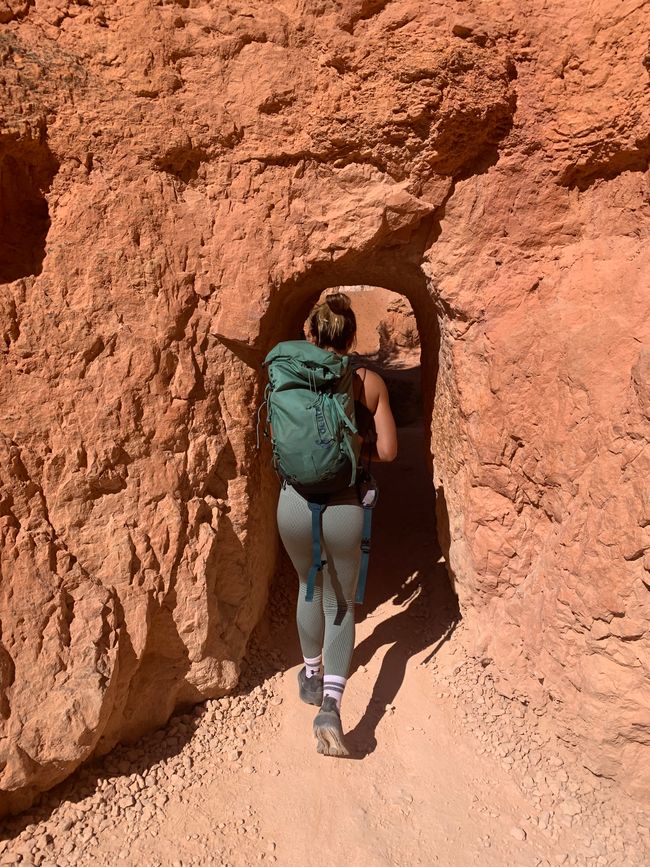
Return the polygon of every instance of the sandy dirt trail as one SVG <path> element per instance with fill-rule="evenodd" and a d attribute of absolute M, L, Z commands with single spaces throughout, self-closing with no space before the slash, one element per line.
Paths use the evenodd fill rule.
<path fill-rule="evenodd" d="M 443 865 L 447 867 L 532 867 L 561 864 L 627 867 L 648 863 L 648 815 L 583 770 L 573 757 L 561 753 L 526 710 L 494 691 L 488 672 L 466 656 L 454 598 L 431 529 L 434 521 L 430 482 L 422 458 L 422 428 L 417 425 L 400 430 L 401 456 L 396 465 L 380 468 L 381 505 L 377 513 L 367 600 L 359 615 L 353 669 L 343 701 L 343 720 L 352 754 L 349 760 L 318 756 L 310 726 L 317 710 L 298 701 L 296 678 L 300 657 L 292 610 L 297 587 L 288 565 L 272 590 L 267 616 L 253 645 L 239 696 L 213 701 L 173 720 L 166 729 L 91 764 L 47 796 L 29 815 L 7 823 L 0 863 L 50 866 L 127 864 L 146 867 L 235 866 L 269 863 L 292 867 L 324 863 L 336 867 Z"/>
<path fill-rule="evenodd" d="M 226 791 L 218 778 L 209 789 L 196 790 L 202 815 L 194 817 L 185 805 L 170 809 L 161 835 L 169 841 L 179 827 L 185 836 L 197 833 L 204 837 L 223 817 L 223 806 L 244 817 L 250 807 L 256 819 L 256 836 L 268 844 L 257 853 L 232 851 L 229 863 L 246 864 L 251 855 L 275 856 L 279 864 L 289 867 L 325 861 L 330 864 L 353 867 L 369 865 L 474 865 L 535 864 L 534 851 L 544 852 L 543 841 L 513 839 L 510 831 L 527 811 L 525 801 L 509 777 L 486 759 L 479 764 L 471 742 L 459 741 L 424 662 L 453 627 L 456 609 L 439 552 L 427 531 L 434 519 L 429 485 L 417 452 L 421 446 L 421 427 L 401 430 L 402 460 L 392 467 L 381 468 L 382 504 L 375 527 L 372 570 L 367 599 L 358 625 L 353 670 L 343 702 L 343 719 L 352 756 L 346 760 L 318 756 L 311 728 L 316 709 L 298 701 L 296 679 L 300 658 L 295 628 L 289 618 L 278 618 L 269 638 L 289 667 L 280 677 L 276 691 L 281 704 L 273 705 L 273 728 L 261 731 L 246 750 L 245 765 L 255 771 L 229 777 Z M 477 807 L 494 804 L 496 782 L 501 826 L 494 844 L 488 850 L 484 842 L 494 834 L 494 821 Z M 295 596 L 291 578 L 279 590 L 281 609 Z M 193 846 L 186 855 L 201 856 Z M 413 509 L 422 510 L 414 521 Z"/>

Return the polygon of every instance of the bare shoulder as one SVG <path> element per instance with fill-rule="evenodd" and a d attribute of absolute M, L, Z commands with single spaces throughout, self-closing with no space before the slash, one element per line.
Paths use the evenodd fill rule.
<path fill-rule="evenodd" d="M 392 461 L 397 455 L 397 435 L 395 421 L 391 411 L 388 390 L 383 378 L 375 372 L 366 368 L 361 368 L 357 371 L 360 379 L 363 383 L 360 397 L 362 402 L 373 415 L 374 429 L 376 435 L 374 457 L 381 461 Z"/>
<path fill-rule="evenodd" d="M 386 386 L 381 376 L 375 372 L 367 368 L 358 368 L 356 372 L 362 384 L 358 393 L 362 403 L 374 414 L 376 413 L 378 406 L 387 394 Z"/>
<path fill-rule="evenodd" d="M 384 381 L 380 375 L 374 371 L 370 370 L 369 368 L 361 367 L 356 370 L 363 382 L 366 391 L 377 394 L 386 388 Z"/>

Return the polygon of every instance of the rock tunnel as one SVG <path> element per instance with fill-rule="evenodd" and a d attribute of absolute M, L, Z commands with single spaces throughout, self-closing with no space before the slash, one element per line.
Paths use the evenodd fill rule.
<path fill-rule="evenodd" d="M 440 339 L 440 309 L 427 285 L 427 280 L 422 270 L 407 263 L 418 261 L 422 256 L 421 244 L 428 242 L 429 233 L 436 231 L 436 220 L 432 216 L 418 226 L 407 246 L 399 245 L 396 252 L 389 243 L 385 249 L 374 250 L 370 258 L 360 260 L 352 267 L 336 268 L 328 275 L 327 269 L 319 269 L 317 274 L 300 284 L 282 288 L 277 295 L 277 302 L 271 301 L 269 312 L 263 315 L 261 321 L 269 324 L 269 331 L 263 330 L 260 335 L 260 343 L 265 350 L 281 340 L 295 339 L 303 334 L 304 324 L 309 311 L 319 298 L 335 288 L 345 291 L 348 286 L 377 287 L 405 299 L 415 318 L 420 350 L 417 381 L 418 407 L 424 439 L 421 444 L 422 470 L 434 485 L 434 456 L 431 445 L 435 397 L 439 371 Z M 442 551 L 449 552 L 449 522 L 442 485 L 439 477 L 437 495 L 431 499 L 435 504 L 437 519 L 430 527 L 431 535 L 437 537 Z M 373 310 L 370 314 L 375 326 L 379 326 L 378 314 Z M 262 375 L 260 395 L 266 380 Z M 344 273 L 348 282 L 339 282 Z M 450 568 L 449 576 L 453 586 L 453 573 Z M 396 397 L 400 387 L 396 382 Z M 264 459 L 268 464 L 268 455 Z"/>
<path fill-rule="evenodd" d="M 362 754 L 374 748 L 374 734 L 386 708 L 395 699 L 410 657 L 426 649 L 430 660 L 438 647 L 450 638 L 460 618 L 458 603 L 437 537 L 448 539 L 448 526 L 438 532 L 431 448 L 431 389 L 426 393 L 422 386 L 423 378 L 435 384 L 440 336 L 434 330 L 424 352 L 414 310 L 403 294 L 373 286 L 332 286 L 308 301 L 323 300 L 331 290 L 348 293 L 357 319 L 356 364 L 370 367 L 382 376 L 387 386 L 398 433 L 399 449 L 396 461 L 387 465 L 375 463 L 370 467 L 380 489 L 380 504 L 375 511 L 370 573 L 363 606 L 356 609 L 357 632 L 364 620 L 382 623 L 364 640 L 360 639 L 352 661 L 353 672 L 373 658 L 373 650 L 384 643 L 393 647 L 377 674 L 371 703 L 351 736 L 359 740 Z M 275 627 L 286 637 L 280 649 L 286 665 L 300 662 L 294 618 L 297 583 L 294 568 L 282 553 L 268 599 Z M 304 323 L 288 313 L 282 340 L 300 338 Z M 429 377 L 422 377 L 428 365 Z M 278 615 L 285 618 L 279 626 Z M 270 460 L 266 450 L 263 460 Z"/>

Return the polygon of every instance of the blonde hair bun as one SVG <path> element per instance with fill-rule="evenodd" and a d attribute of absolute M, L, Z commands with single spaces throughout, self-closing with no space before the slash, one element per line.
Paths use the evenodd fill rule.
<path fill-rule="evenodd" d="M 328 305 L 331 311 L 336 315 L 344 315 L 351 307 L 351 300 L 349 296 L 343 293 L 337 292 L 327 296 L 324 303 Z"/>
<path fill-rule="evenodd" d="M 334 292 L 326 297 L 324 301 L 316 305 L 312 310 L 309 317 L 309 329 L 312 337 L 318 346 L 331 349 L 340 352 L 347 352 L 352 345 L 356 335 L 356 318 L 351 306 L 351 300 L 348 295 L 340 292 Z"/>

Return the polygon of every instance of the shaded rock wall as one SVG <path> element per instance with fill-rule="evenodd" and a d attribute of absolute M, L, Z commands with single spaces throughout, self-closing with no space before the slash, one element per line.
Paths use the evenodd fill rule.
<path fill-rule="evenodd" d="M 420 329 L 441 525 L 463 610 L 483 655 L 492 657 L 512 689 L 556 710 L 559 725 L 585 752 L 590 766 L 640 793 L 648 785 L 639 756 L 647 739 L 647 505 L 643 502 L 648 421 L 647 363 L 648 168 L 648 5 L 640 2 L 578 4 L 298 0 L 222 4 L 36 1 L 0 5 L 0 238 L 1 322 L 0 563 L 0 810 L 18 809 L 89 756 L 163 722 L 175 707 L 232 689 L 248 636 L 263 609 L 275 559 L 274 478 L 254 449 L 253 409 L 260 395 L 259 361 L 274 340 L 296 334 L 309 305 L 326 286 L 372 284 L 403 292 L 411 301 Z"/>

